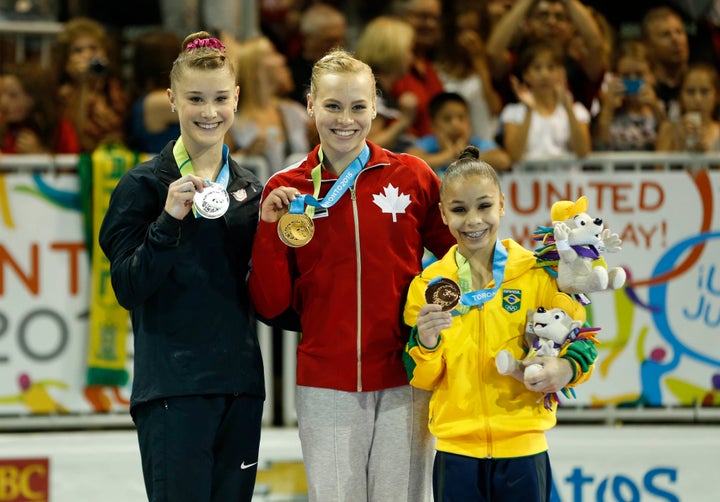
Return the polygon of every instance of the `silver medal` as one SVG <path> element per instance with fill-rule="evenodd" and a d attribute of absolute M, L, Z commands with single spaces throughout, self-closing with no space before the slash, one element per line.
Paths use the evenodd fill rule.
<path fill-rule="evenodd" d="M 210 183 L 210 185 L 203 188 L 203 192 L 196 192 L 193 199 L 195 208 L 198 214 L 205 218 L 211 219 L 215 219 L 224 215 L 229 206 L 229 195 L 222 185 L 215 183 Z"/>

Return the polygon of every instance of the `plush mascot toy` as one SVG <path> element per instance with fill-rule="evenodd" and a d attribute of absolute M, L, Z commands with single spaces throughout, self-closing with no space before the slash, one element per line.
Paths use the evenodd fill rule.
<path fill-rule="evenodd" d="M 535 234 L 535 240 L 542 240 L 543 246 L 535 250 L 539 266 L 550 267 L 556 270 L 558 287 L 563 292 L 574 295 L 578 295 L 611 289 L 619 289 L 624 285 L 626 278 L 625 270 L 621 267 L 608 268 L 601 255 L 608 252 L 614 253 L 621 250 L 621 241 L 618 235 L 605 228 L 601 218 L 591 216 L 587 213 L 588 203 L 586 196 L 581 196 L 576 202 L 568 201 L 559 201 L 553 204 L 551 210 L 552 228 L 539 227 Z"/>
<path fill-rule="evenodd" d="M 549 306 L 540 306 L 535 310 L 528 310 L 525 338 L 527 353 L 522 360 L 527 360 L 537 356 L 563 357 L 568 351 L 570 343 L 577 340 L 588 340 L 594 344 L 598 343 L 595 336 L 599 328 L 582 328 L 585 321 L 585 309 L 580 303 L 564 293 L 557 293 Z M 518 370 L 522 370 L 522 364 L 507 350 L 501 350 L 495 357 L 496 366 L 499 373 L 503 375 L 510 375 L 520 380 Z M 523 378 L 537 374 L 543 367 L 539 364 L 532 364 L 525 367 L 522 373 Z M 552 409 L 552 404 L 559 401 L 555 394 L 544 395 L 544 404 L 547 409 Z M 571 389 L 563 389 L 563 393 L 568 397 L 574 396 Z"/>

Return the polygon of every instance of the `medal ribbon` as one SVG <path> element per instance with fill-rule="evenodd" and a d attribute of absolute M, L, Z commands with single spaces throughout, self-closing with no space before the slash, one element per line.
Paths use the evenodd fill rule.
<path fill-rule="evenodd" d="M 460 302 L 453 313 L 455 315 L 467 313 L 473 307 L 482 305 L 493 298 L 502 284 L 504 277 L 504 273 L 508 255 L 507 251 L 500 241 L 496 240 L 493 258 L 493 277 L 494 287 L 473 291 L 472 288 L 472 280 L 469 262 L 457 249 L 455 257 L 458 268 L 459 287 L 463 293 L 461 297 Z"/>
<path fill-rule="evenodd" d="M 185 147 L 181 136 L 177 140 L 173 148 L 173 154 L 181 176 L 189 175 L 194 175 L 194 169 L 188 153 Z M 223 143 L 222 148 L 222 155 L 223 165 L 216 179 L 215 183 L 221 185 L 226 191 L 229 181 L 229 147 Z M 196 218 L 201 216 L 197 213 L 194 203 L 192 209 Z M 206 179 L 209 184 L 214 182 Z"/>
<path fill-rule="evenodd" d="M 326 209 L 334 205 L 351 186 L 362 169 L 366 165 L 370 155 L 370 151 L 369 147 L 366 143 L 363 150 L 341 174 L 320 203 L 317 199 L 320 191 L 321 181 L 321 172 L 323 157 L 322 148 L 319 152 L 319 158 L 320 162 L 314 167 L 311 173 L 314 189 L 313 195 L 307 194 L 301 194 L 290 204 L 289 211 L 292 214 L 300 214 L 304 212 L 311 218 L 313 218 L 315 207 L 325 208 Z M 305 205 L 308 206 L 306 210 Z"/>

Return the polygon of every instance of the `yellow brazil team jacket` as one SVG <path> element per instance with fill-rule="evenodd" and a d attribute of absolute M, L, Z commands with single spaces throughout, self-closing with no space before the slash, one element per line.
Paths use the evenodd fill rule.
<path fill-rule="evenodd" d="M 534 267 L 536 261 L 533 254 L 509 238 L 501 242 L 509 252 L 503 282 L 495 297 L 480 308 L 473 308 L 468 313 L 453 317 L 452 327 L 442 332 L 437 346 L 431 350 L 419 345 L 415 328 L 406 347 L 405 363 L 412 386 L 433 391 L 428 420 L 430 431 L 437 439 L 437 450 L 479 458 L 505 458 L 536 454 L 548 449 L 544 432 L 556 424 L 555 409 L 549 411 L 543 407 L 542 394 L 527 390 L 523 384 L 512 377 L 499 375 L 493 358 L 501 349 L 507 349 L 519 360 L 526 354 L 523 345 L 527 310 L 547 305 L 557 290 L 555 279 L 541 269 Z M 414 327 L 419 309 L 425 304 L 424 291 L 429 281 L 439 276 L 459 281 L 454 246 L 442 259 L 430 265 L 411 282 L 403 318 L 409 326 Z M 575 377 L 570 387 L 587 380 L 592 372 L 592 363 L 582 366 L 572 361 L 575 371 Z"/>

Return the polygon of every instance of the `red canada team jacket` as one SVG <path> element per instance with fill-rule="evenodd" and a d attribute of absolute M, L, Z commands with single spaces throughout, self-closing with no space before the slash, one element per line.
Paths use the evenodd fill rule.
<path fill-rule="evenodd" d="M 260 221 L 252 252 L 252 264 L 249 282 L 251 297 L 259 315 L 270 320 L 292 306 L 300 315 L 302 334 L 297 355 L 297 384 L 354 392 L 379 390 L 409 384 L 401 355 L 409 333 L 401 318 L 408 285 L 420 271 L 424 247 L 441 257 L 455 243 L 439 213 L 439 179 L 424 161 L 410 155 L 392 153 L 368 142 L 371 151 L 369 160 L 351 187 L 327 212 L 319 211 L 314 218 L 315 234 L 309 244 L 299 248 L 288 247 L 277 236 L 277 224 Z M 313 194 L 311 171 L 319 162 L 317 146 L 305 160 L 273 175 L 264 186 L 263 198 L 277 186 L 295 187 L 302 193 Z M 337 177 L 323 169 L 319 200 L 325 195 Z"/>

